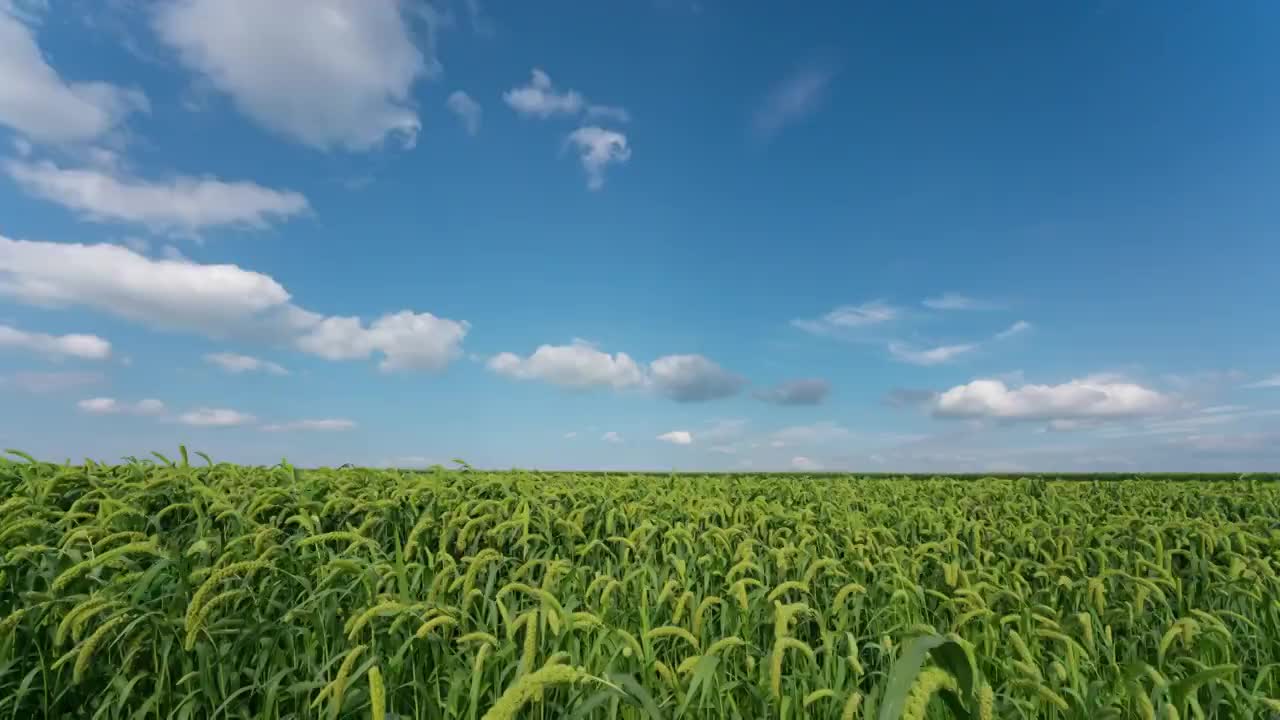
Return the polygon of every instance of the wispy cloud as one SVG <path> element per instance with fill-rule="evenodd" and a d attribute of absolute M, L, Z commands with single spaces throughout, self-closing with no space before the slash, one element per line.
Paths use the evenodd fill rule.
<path fill-rule="evenodd" d="M 106 378 L 102 373 L 94 372 L 79 372 L 75 371 L 59 372 L 18 372 L 6 377 L 0 378 L 0 385 L 11 386 L 30 393 L 49 393 L 61 391 L 101 382 Z"/>
<path fill-rule="evenodd" d="M 253 415 L 230 409 L 202 407 L 179 415 L 176 421 L 185 425 L 201 427 L 230 427 L 246 425 L 254 423 L 256 419 Z"/>
<path fill-rule="evenodd" d="M 1000 305 L 990 301 L 978 299 L 961 294 L 948 292 L 936 297 L 927 298 L 921 302 L 926 307 L 937 310 L 987 310 L 998 309 Z"/>
<path fill-rule="evenodd" d="M 165 411 L 165 404 L 159 400 L 150 398 L 131 403 L 127 402 L 122 402 L 110 397 L 97 397 L 78 401 L 77 406 L 81 412 L 94 415 L 122 414 L 141 415 L 159 415 Z"/>
<path fill-rule="evenodd" d="M 796 70 L 772 87 L 757 107 L 752 118 L 752 128 L 757 137 L 767 140 L 775 136 L 788 126 L 802 121 L 820 110 L 827 96 L 829 86 L 835 74 L 835 68 L 830 63 L 813 63 Z"/>
<path fill-rule="evenodd" d="M 468 134 L 474 136 L 478 134 L 482 122 L 483 110 L 479 103 L 466 93 L 459 90 L 450 94 L 446 101 L 446 107 L 459 118 Z"/>
<path fill-rule="evenodd" d="M 812 334 L 827 336 L 839 335 L 851 331 L 878 325 L 894 320 L 901 315 L 901 310 L 881 300 L 874 300 L 857 305 L 842 305 L 816 319 L 793 319 L 791 325 Z"/>
<path fill-rule="evenodd" d="M 1250 389 L 1276 388 L 1280 388 L 1280 373 L 1263 379 L 1256 382 L 1245 385 L 1244 387 Z"/>
<path fill-rule="evenodd" d="M 922 366 L 933 366 L 947 363 L 961 356 L 972 352 L 977 349 L 978 344 L 963 344 L 947 345 L 924 349 L 916 349 L 899 342 L 891 342 L 888 347 L 889 351 L 894 358 L 907 363 Z"/>
<path fill-rule="evenodd" d="M 1024 320 L 1019 320 L 1014 323 L 1004 330 L 1000 331 L 994 336 L 996 340 L 1003 340 L 1023 333 L 1033 328 L 1032 324 Z"/>
<path fill-rule="evenodd" d="M 805 456 L 796 456 L 791 459 L 790 464 L 792 469 L 804 471 L 811 471 L 820 470 L 824 467 L 820 463 Z"/>
<path fill-rule="evenodd" d="M 267 432 L 309 431 L 343 431 L 352 429 L 356 427 L 356 423 L 350 420 L 335 418 L 331 419 L 306 419 L 280 423 L 264 424 L 261 429 Z"/>
<path fill-rule="evenodd" d="M 265 228 L 273 223 L 309 212 L 310 207 L 306 198 L 298 192 L 268 188 L 249 181 L 225 181 L 209 177 L 178 176 L 163 180 L 146 180 L 124 176 L 115 171 L 95 168 L 65 168 L 48 161 L 32 162 L 11 160 L 4 164 L 5 172 L 28 193 L 68 208 L 93 221 L 135 223 L 156 231 L 195 237 L 203 230 L 220 227 Z"/>
<path fill-rule="evenodd" d="M 227 352 L 205 354 L 204 360 L 219 367 L 228 373 L 237 374 L 252 372 L 264 372 L 274 375 L 288 375 L 290 371 L 276 363 L 251 356 Z"/>

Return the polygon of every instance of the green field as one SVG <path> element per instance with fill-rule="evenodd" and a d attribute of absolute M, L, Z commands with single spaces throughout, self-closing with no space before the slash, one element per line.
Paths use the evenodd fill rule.
<path fill-rule="evenodd" d="M 116 465 L 39 463 L 14 455 L 0 465 L 0 718 L 678 718 L 1264 718 L 1280 711 L 1280 485 L 1267 479 L 862 478 L 849 476 L 633 474 L 309 469 L 188 462 L 184 457 Z"/>

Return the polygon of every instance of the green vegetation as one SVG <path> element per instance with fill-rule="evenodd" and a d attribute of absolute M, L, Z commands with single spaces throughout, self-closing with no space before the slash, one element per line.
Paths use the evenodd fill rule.
<path fill-rule="evenodd" d="M 76 465 L 0 459 L 0 718 L 717 718 L 1247 718 L 1280 711 L 1280 485 L 1248 478 L 1224 481 L 984 479 L 883 479 L 762 475 L 664 476 L 445 470 L 418 472 L 190 464 L 182 460 Z"/>

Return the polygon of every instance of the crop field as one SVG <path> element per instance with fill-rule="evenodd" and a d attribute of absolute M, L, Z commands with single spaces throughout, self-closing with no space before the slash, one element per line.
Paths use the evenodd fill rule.
<path fill-rule="evenodd" d="M 682 476 L 475 471 L 469 468 L 416 471 L 239 466 L 186 457 L 136 460 L 120 465 L 42 463 L 14 453 L 0 463 L 0 718 L 912 718 L 1269 718 L 1280 711 L 1280 484 L 1248 478 L 1229 480 L 985 478 L 976 480 L 757 475 Z"/>

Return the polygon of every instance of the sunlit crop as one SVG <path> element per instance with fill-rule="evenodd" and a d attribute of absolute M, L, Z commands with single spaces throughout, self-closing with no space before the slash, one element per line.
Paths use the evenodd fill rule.
<path fill-rule="evenodd" d="M 97 718 L 975 718 L 1256 718 L 1280 711 L 1280 485 L 1253 481 L 873 479 L 760 475 L 674 476 L 432 470 L 422 472 L 189 464 L 184 450 L 180 460 L 58 466 L 21 457 L 0 461 L 0 717 Z"/>

